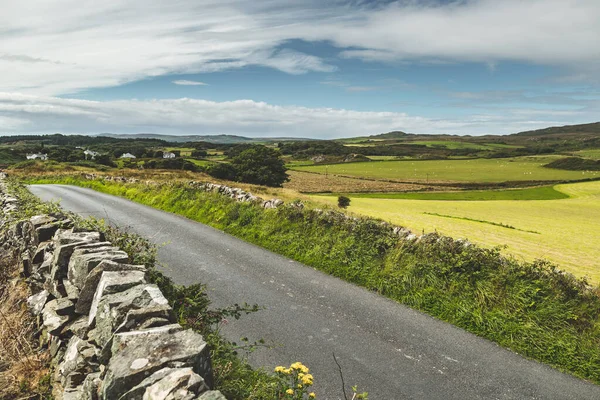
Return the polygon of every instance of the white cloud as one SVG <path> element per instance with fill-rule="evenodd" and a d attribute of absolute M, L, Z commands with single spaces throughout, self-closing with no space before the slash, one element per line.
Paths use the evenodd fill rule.
<path fill-rule="evenodd" d="M 292 50 L 286 44 L 288 40 L 327 41 L 339 47 L 341 56 L 371 61 L 448 63 L 457 62 L 480 62 L 491 66 L 503 61 L 517 61 L 567 67 L 574 76 L 590 75 L 597 78 L 600 59 L 596 41 L 600 35 L 600 2 L 596 0 L 479 0 L 457 1 L 444 5 L 429 1 L 422 3 L 409 0 L 369 7 L 362 2 L 303 0 L 271 0 L 267 2 L 251 2 L 240 0 L 155 0 L 151 2 L 140 0 L 123 1 L 63 0 L 44 1 L 32 0 L 0 0 L 0 86 L 3 90 L 48 95 L 66 94 L 90 88 L 116 85 L 145 78 L 169 74 L 188 74 L 257 65 L 268 66 L 294 75 L 311 71 L 330 72 L 336 70 L 330 60 Z"/>
<path fill-rule="evenodd" d="M 188 80 L 176 80 L 171 82 L 176 85 L 191 86 L 205 86 L 209 85 L 203 82 Z"/>
<path fill-rule="evenodd" d="M 94 101 L 12 93 L 0 93 L 0 130 L 9 133 L 93 133 L 106 132 L 125 133 L 146 132 L 180 134 L 235 134 L 251 136 L 288 136 L 322 138 L 335 138 L 374 134 L 396 130 L 420 133 L 455 133 L 459 134 L 510 133 L 522 130 L 564 124 L 562 117 L 573 117 L 572 113 L 566 114 L 551 111 L 519 110 L 495 114 L 475 115 L 459 119 L 437 119 L 414 116 L 399 112 L 372 112 L 327 108 L 311 108 L 295 106 L 280 106 L 249 100 L 221 102 L 193 99 Z M 579 116 L 582 122 L 599 111 L 597 107 Z"/>

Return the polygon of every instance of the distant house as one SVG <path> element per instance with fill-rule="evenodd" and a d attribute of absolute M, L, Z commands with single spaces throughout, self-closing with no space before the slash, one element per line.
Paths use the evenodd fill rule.
<path fill-rule="evenodd" d="M 120 158 L 124 159 L 122 158 L 134 159 L 137 157 L 130 153 L 124 153 L 118 158 Z"/>
<path fill-rule="evenodd" d="M 163 154 L 163 158 L 166 159 L 176 158 L 176 154 L 172 152 L 164 152 Z"/>
<path fill-rule="evenodd" d="M 48 155 L 46 154 L 39 153 L 36 153 L 32 154 L 27 154 L 26 157 L 29 160 L 34 160 L 38 159 L 44 161 L 45 161 L 48 159 Z"/>
<path fill-rule="evenodd" d="M 94 158 L 100 154 L 100 153 L 90 150 L 85 150 L 84 153 L 86 160 L 88 157 L 88 156 L 93 160 Z"/>

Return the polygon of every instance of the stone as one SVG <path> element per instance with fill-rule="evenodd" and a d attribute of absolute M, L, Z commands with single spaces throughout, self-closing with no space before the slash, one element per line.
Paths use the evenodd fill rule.
<path fill-rule="evenodd" d="M 51 357 L 56 357 L 63 344 L 63 343 L 58 336 L 50 335 L 49 338 L 49 344 L 48 349 Z"/>
<path fill-rule="evenodd" d="M 29 297 L 27 301 L 28 306 L 34 315 L 39 315 L 43 310 L 45 305 L 48 300 L 50 294 L 47 290 L 43 290 L 36 294 Z"/>
<path fill-rule="evenodd" d="M 120 306 L 123 303 L 132 305 L 132 308 L 140 308 L 133 304 L 136 300 L 136 296 L 142 296 L 144 288 L 151 287 L 159 289 L 153 285 L 145 286 L 142 284 L 146 283 L 145 276 L 145 272 L 133 270 L 126 271 L 103 271 L 95 291 L 90 307 L 88 323 L 92 326 L 99 308 L 100 302 L 104 300 L 103 311 L 107 311 L 106 307 Z M 163 294 L 158 291 L 161 297 Z M 138 291 L 133 290 L 137 287 Z"/>
<path fill-rule="evenodd" d="M 167 367 L 157 371 L 145 379 L 139 384 L 121 396 L 118 400 L 153 399 L 151 400 L 168 399 L 180 399 L 191 394 L 195 395 L 208 389 L 202 377 L 193 372 L 191 368 L 171 368 Z"/>
<path fill-rule="evenodd" d="M 148 376 L 166 367 L 174 365 L 190 367 L 195 373 L 203 377 L 206 385 L 210 387 L 212 382 L 212 372 L 208 347 L 202 336 L 190 330 L 173 333 L 164 333 L 146 334 L 136 331 L 116 334 L 112 349 L 116 349 L 107 367 L 102 390 L 102 397 L 106 399 L 117 399 L 129 389 L 138 385 Z"/>
<path fill-rule="evenodd" d="M 51 335 L 55 335 L 59 333 L 70 320 L 69 311 L 74 309 L 73 303 L 67 299 L 56 299 L 48 302 L 44 307 L 42 312 L 43 324 Z"/>
<path fill-rule="evenodd" d="M 41 242 L 38 246 L 36 250 L 32 259 L 32 263 L 35 264 L 41 264 L 45 259 L 46 252 L 51 248 L 51 242 Z"/>
<path fill-rule="evenodd" d="M 68 266 L 68 278 L 74 285 L 80 289 L 83 287 L 86 278 L 91 270 L 105 260 L 108 260 L 121 263 L 125 263 L 129 262 L 129 257 L 126 253 L 113 247 L 99 247 L 95 249 L 85 248 L 79 248 L 74 251 Z"/>
<path fill-rule="evenodd" d="M 33 269 L 31 259 L 28 251 L 27 251 L 21 255 L 21 272 L 22 276 L 27 277 L 31 275 Z"/>
<path fill-rule="evenodd" d="M 55 242 L 55 250 L 53 256 L 52 263 L 52 267 L 50 275 L 50 279 L 55 280 L 67 278 L 68 266 L 70 258 L 75 249 L 82 246 L 87 245 L 93 243 L 87 240 L 80 240 L 82 241 L 71 242 L 64 244 L 59 244 Z"/>
<path fill-rule="evenodd" d="M 53 217 L 48 215 L 37 215 L 30 218 L 30 221 L 34 228 L 48 224 L 56 221 L 56 218 Z"/>
<path fill-rule="evenodd" d="M 61 316 L 73 314 L 74 310 L 74 303 L 70 300 L 66 298 L 61 298 L 59 299 L 55 299 L 50 301 L 47 305 L 51 305 L 49 304 L 52 303 L 52 307 L 56 313 L 56 314 Z"/>
<path fill-rule="evenodd" d="M 77 336 L 73 336 L 68 342 L 63 360 L 58 366 L 58 370 L 60 377 L 62 386 L 68 389 L 72 389 L 82 384 L 85 377 L 88 373 L 96 372 L 99 366 L 97 360 L 99 351 L 97 351 L 93 345 Z"/>
<path fill-rule="evenodd" d="M 70 322 L 64 327 L 62 333 L 61 331 L 61 336 L 65 335 L 68 331 L 80 337 L 85 337 L 87 333 L 88 329 L 87 316 L 82 315 Z"/>
<path fill-rule="evenodd" d="M 75 308 L 75 312 L 82 314 L 88 314 L 99 282 L 103 272 L 106 271 L 138 271 L 145 272 L 146 268 L 141 265 L 132 265 L 119 263 L 109 260 L 103 260 L 94 268 L 88 274 L 81 289 Z"/>
<path fill-rule="evenodd" d="M 129 310 L 126 315 L 122 323 L 116 328 L 114 332 L 117 333 L 135 330 L 142 330 L 172 324 L 176 321 L 171 307 L 167 305 L 158 305 L 156 306 L 150 306 L 137 309 Z"/>
<path fill-rule="evenodd" d="M 126 317 L 128 311 L 149 307 L 168 306 L 168 302 L 164 297 L 156 285 L 139 285 L 120 293 L 110 294 L 100 297 L 103 289 L 103 283 L 104 275 L 108 274 L 118 277 L 121 272 L 104 272 L 91 308 L 89 318 L 89 326 L 95 325 L 95 339 L 97 344 L 101 347 L 105 346 L 118 326 L 122 324 Z M 129 271 L 128 274 L 136 274 L 142 278 L 141 273 L 136 271 Z"/>
<path fill-rule="evenodd" d="M 195 400 L 227 400 L 225 396 L 219 391 L 214 391 L 210 390 L 212 391 L 207 391 L 203 393 L 198 397 L 197 396 Z"/>
<path fill-rule="evenodd" d="M 68 279 L 64 279 L 62 282 L 66 293 L 67 298 L 75 303 L 78 299 L 79 295 L 79 289 L 72 284 Z"/>
<path fill-rule="evenodd" d="M 97 242 L 101 241 L 101 234 L 98 232 L 75 232 L 71 229 L 59 229 L 55 234 L 53 240 L 56 246 L 64 245 L 79 242 Z"/>
<path fill-rule="evenodd" d="M 39 242 L 47 241 L 51 239 L 59 228 L 60 228 L 61 224 L 60 222 L 53 222 L 34 228 L 37 235 Z"/>
<path fill-rule="evenodd" d="M 98 372 L 92 373 L 87 375 L 84 380 L 81 386 L 81 390 L 79 400 L 98 400 L 98 394 L 99 388 L 102 382 L 100 378 L 101 374 Z"/>

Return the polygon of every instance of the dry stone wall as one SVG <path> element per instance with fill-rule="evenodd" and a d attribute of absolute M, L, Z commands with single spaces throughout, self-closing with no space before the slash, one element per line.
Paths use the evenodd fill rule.
<path fill-rule="evenodd" d="M 29 283 L 33 294 L 27 301 L 30 310 L 37 318 L 40 329 L 40 343 L 47 347 L 53 360 L 53 385 L 55 398 L 69 400 L 159 400 L 226 399 L 221 393 L 213 390 L 212 371 L 208 346 L 201 335 L 178 325 L 167 300 L 156 285 L 148 283 L 146 266 L 131 265 L 127 254 L 107 241 L 100 232 L 76 232 L 71 221 L 63 215 L 41 215 L 20 221 L 12 220 L 10 216 L 20 206 L 18 199 L 8 194 L 0 175 L 0 222 L 4 228 L 1 243 L 6 250 L 19 253 L 23 275 Z"/>

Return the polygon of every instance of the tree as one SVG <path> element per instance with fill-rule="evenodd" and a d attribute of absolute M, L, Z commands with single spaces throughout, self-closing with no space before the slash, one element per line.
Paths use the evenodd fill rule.
<path fill-rule="evenodd" d="M 248 183 L 277 187 L 281 187 L 283 183 L 289 180 L 285 164 L 278 151 L 261 145 L 254 145 L 242 151 L 236 156 L 232 158 L 231 163 L 236 172 L 236 180 Z"/>
<path fill-rule="evenodd" d="M 349 206 L 351 201 L 350 198 L 349 198 L 345 196 L 339 196 L 338 199 L 338 207 L 345 209 Z"/>
<path fill-rule="evenodd" d="M 218 179 L 232 180 L 237 180 L 237 175 L 236 170 L 231 164 L 225 163 L 215 163 L 207 168 L 206 172 L 210 175 Z"/>
<path fill-rule="evenodd" d="M 207 156 L 208 154 L 206 150 L 193 150 L 191 153 L 191 157 L 196 158 L 203 158 Z"/>

